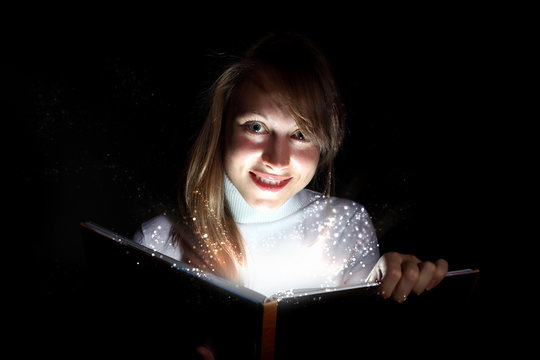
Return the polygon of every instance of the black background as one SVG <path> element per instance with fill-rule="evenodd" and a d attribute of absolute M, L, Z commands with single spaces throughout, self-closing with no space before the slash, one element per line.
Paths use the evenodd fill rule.
<path fill-rule="evenodd" d="M 30 256 L 25 286 L 42 299 L 64 299 L 85 292 L 86 266 L 80 240 L 79 222 L 90 220 L 129 236 L 141 222 L 159 213 L 175 211 L 177 185 L 191 141 L 205 115 L 205 93 L 231 55 L 239 53 L 259 37 L 271 31 L 298 31 L 318 42 L 333 67 L 348 114 L 347 137 L 336 164 L 336 195 L 353 199 L 368 208 L 377 229 L 382 252 L 393 250 L 413 253 L 423 259 L 447 258 L 451 268 L 482 267 L 486 186 L 485 172 L 491 153 L 483 146 L 494 105 L 489 95 L 498 80 L 493 74 L 493 59 L 498 50 L 493 45 L 501 35 L 484 9 L 385 9 L 380 11 L 325 7 L 298 8 L 218 9 L 210 6 L 205 12 L 191 9 L 93 9 L 37 13 L 14 26 L 11 30 L 17 35 L 11 56 L 16 92 L 16 144 L 7 155 L 18 160 L 14 165 L 20 177 L 13 192 L 17 241 Z"/>

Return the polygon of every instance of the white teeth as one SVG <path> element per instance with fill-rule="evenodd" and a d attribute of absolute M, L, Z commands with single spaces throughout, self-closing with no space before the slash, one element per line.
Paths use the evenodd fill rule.
<path fill-rule="evenodd" d="M 266 184 L 275 185 L 279 185 L 281 181 L 275 181 L 259 177 L 258 175 L 257 178 L 257 179 L 262 182 Z"/>

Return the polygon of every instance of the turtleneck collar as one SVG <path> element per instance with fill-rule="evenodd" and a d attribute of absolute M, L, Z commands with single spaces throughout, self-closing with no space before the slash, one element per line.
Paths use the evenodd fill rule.
<path fill-rule="evenodd" d="M 276 221 L 286 217 L 301 209 L 306 205 L 300 196 L 301 192 L 292 197 L 278 209 L 269 211 L 259 211 L 252 208 L 245 200 L 226 174 L 224 175 L 225 190 L 225 196 L 234 219 L 238 223 L 244 224 L 265 223 Z"/>

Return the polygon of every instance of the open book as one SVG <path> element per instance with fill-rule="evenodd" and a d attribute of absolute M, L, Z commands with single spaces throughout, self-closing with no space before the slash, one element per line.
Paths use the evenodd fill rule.
<path fill-rule="evenodd" d="M 309 289 L 291 289 L 268 297 L 253 290 L 154 251 L 92 222 L 83 222 L 82 227 L 83 242 L 87 261 L 94 277 L 93 286 L 96 293 L 121 304 L 124 311 L 130 314 L 144 313 L 146 309 L 154 313 L 155 321 L 177 333 L 179 341 L 187 349 L 204 343 L 225 357 L 265 359 L 291 357 L 296 350 L 299 356 L 305 354 L 308 349 L 298 349 L 303 340 L 305 346 L 322 340 L 331 348 L 336 344 L 356 337 L 349 332 L 359 318 L 369 323 L 377 320 L 377 308 L 387 314 L 397 310 L 396 306 L 377 297 L 378 284 Z M 451 278 L 466 278 L 459 275 L 477 275 L 477 270 L 468 269 L 448 273 Z M 472 288 L 469 283 L 460 293 L 464 294 Z M 320 354 L 318 349 L 312 352 Z"/>

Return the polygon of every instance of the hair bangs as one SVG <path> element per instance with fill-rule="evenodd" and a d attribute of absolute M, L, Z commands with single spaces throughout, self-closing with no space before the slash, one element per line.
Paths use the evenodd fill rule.
<path fill-rule="evenodd" d="M 333 84 L 324 84 L 312 69 L 308 71 L 275 66 L 267 64 L 256 75 L 260 82 L 265 83 L 265 88 L 268 92 L 276 94 L 281 102 L 285 104 L 304 135 L 318 147 L 321 155 L 320 165 L 325 166 L 334 158 L 340 148 L 343 136 L 343 119 L 337 93 Z"/>

